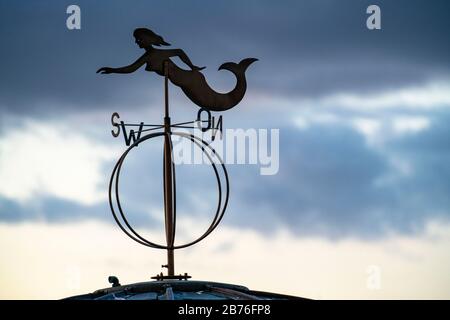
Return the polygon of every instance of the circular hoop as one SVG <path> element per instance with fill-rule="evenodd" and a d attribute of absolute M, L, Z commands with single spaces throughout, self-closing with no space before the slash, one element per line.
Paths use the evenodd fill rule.
<path fill-rule="evenodd" d="M 143 245 L 154 248 L 161 249 L 179 249 L 188 247 L 199 242 L 208 236 L 218 225 L 221 221 L 223 217 L 228 204 L 229 194 L 229 180 L 227 171 L 223 161 L 213 148 L 205 141 L 191 134 L 179 132 L 172 132 L 168 133 L 162 132 L 156 132 L 144 136 L 137 140 L 130 146 L 125 151 L 121 156 L 114 167 L 110 180 L 109 187 L 109 203 L 112 214 L 116 222 L 124 233 L 133 240 Z M 149 241 L 137 233 L 127 220 L 121 206 L 119 194 L 119 184 L 120 172 L 124 161 L 129 152 L 139 144 L 147 140 L 160 136 L 166 136 L 170 143 L 170 148 L 172 148 L 172 135 L 176 135 L 188 139 L 201 149 L 211 163 L 216 177 L 219 193 L 217 209 L 213 219 L 207 230 L 197 239 L 182 245 L 173 246 L 157 244 Z M 225 178 L 225 193 L 224 202 L 222 208 L 222 182 L 216 165 L 206 149 L 212 152 L 219 162 Z M 117 207 L 121 217 L 126 226 L 123 225 L 119 219 L 114 208 L 113 199 L 113 184 Z M 174 230 L 173 234 L 175 235 L 176 217 L 176 206 L 174 206 Z M 175 172 L 175 167 L 172 160 L 173 172 Z M 175 188 L 175 182 L 174 180 L 174 190 Z"/>

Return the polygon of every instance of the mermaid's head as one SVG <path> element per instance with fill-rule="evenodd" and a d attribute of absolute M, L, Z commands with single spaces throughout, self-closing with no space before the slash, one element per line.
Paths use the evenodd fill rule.
<path fill-rule="evenodd" d="M 163 45 L 166 46 L 170 45 L 169 43 L 165 42 L 163 38 L 155 33 L 149 29 L 145 28 L 138 28 L 134 30 L 133 36 L 135 37 L 135 41 L 141 49 L 142 48 L 147 48 L 153 46 L 151 45 L 159 46 Z"/>

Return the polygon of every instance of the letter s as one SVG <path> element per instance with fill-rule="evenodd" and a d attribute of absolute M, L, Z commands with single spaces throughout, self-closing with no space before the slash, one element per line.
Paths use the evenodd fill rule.
<path fill-rule="evenodd" d="M 116 112 L 114 112 L 111 117 L 111 122 L 112 126 L 117 128 L 117 130 L 115 133 L 112 129 L 111 132 L 113 137 L 118 137 L 120 133 L 120 128 L 119 124 L 114 120 L 117 119 L 117 121 L 120 117 L 118 113 Z"/>

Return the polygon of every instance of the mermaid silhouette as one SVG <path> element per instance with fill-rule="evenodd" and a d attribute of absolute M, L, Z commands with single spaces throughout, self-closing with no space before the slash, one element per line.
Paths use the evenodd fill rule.
<path fill-rule="evenodd" d="M 164 63 L 168 61 L 168 77 L 173 84 L 181 88 L 190 100 L 201 107 L 211 111 L 225 111 L 237 105 L 242 99 L 245 93 L 247 85 L 246 83 L 245 72 L 248 66 L 259 59 L 253 58 L 248 58 L 244 59 L 238 63 L 231 62 L 227 62 L 221 65 L 218 70 L 224 69 L 231 71 L 235 75 L 237 80 L 235 88 L 227 93 L 219 93 L 213 90 L 208 84 L 204 76 L 200 71 L 206 67 L 194 66 L 183 50 L 179 49 L 157 49 L 152 46 L 170 46 L 163 38 L 147 28 L 139 28 L 134 31 L 133 35 L 136 43 L 139 47 L 145 49 L 146 52 L 132 64 L 127 66 L 116 68 L 103 67 L 97 70 L 97 73 L 107 74 L 114 73 L 131 73 L 139 69 L 142 65 L 146 64 L 145 71 L 155 72 L 159 75 L 164 76 Z M 170 58 L 175 56 L 179 57 L 192 70 L 185 70 L 178 67 Z"/>

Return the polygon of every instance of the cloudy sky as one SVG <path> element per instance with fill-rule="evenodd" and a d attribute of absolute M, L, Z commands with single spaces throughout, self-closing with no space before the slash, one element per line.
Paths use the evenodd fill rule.
<path fill-rule="evenodd" d="M 159 123 L 162 119 L 163 79 L 142 69 L 131 75 L 101 75 L 94 73 L 100 66 L 126 66 L 142 54 L 131 34 L 136 27 L 148 27 L 165 38 L 175 48 L 182 48 L 196 65 L 207 67 L 203 72 L 212 87 L 224 93 L 234 87 L 234 77 L 226 71 L 216 71 L 221 63 L 251 57 L 260 59 L 247 70 L 248 91 L 238 107 L 223 113 L 224 128 L 280 129 L 279 173 L 269 176 L 260 175 L 259 165 L 228 165 L 232 189 L 229 208 L 221 226 L 200 245 L 177 252 L 177 272 L 188 272 L 198 279 L 238 283 L 257 289 L 317 298 L 450 298 L 450 126 L 450 26 L 448 1 L 316 1 L 187 1 L 13 1 L 0 1 L 0 246 L 0 298 L 56 298 L 88 292 L 108 285 L 106 279 L 113 273 L 124 283 L 143 281 L 160 271 L 166 254 L 134 244 L 114 224 L 107 202 L 107 182 L 115 162 L 125 148 L 122 138 L 112 138 L 110 120 L 113 111 L 129 122 Z M 131 221 L 156 240 L 162 240 L 161 147 L 156 140 L 141 148 L 124 164 L 123 201 Z M 182 165 L 177 172 L 181 241 L 201 232 L 208 223 L 214 204 L 213 182 L 207 167 Z M 174 121 L 194 120 L 198 109 L 177 88 L 171 87 L 171 105 Z M 381 30 L 366 29 L 366 8 L 373 3 L 381 8 Z M 81 30 L 68 30 L 66 9 L 71 3 L 81 7 Z"/>

